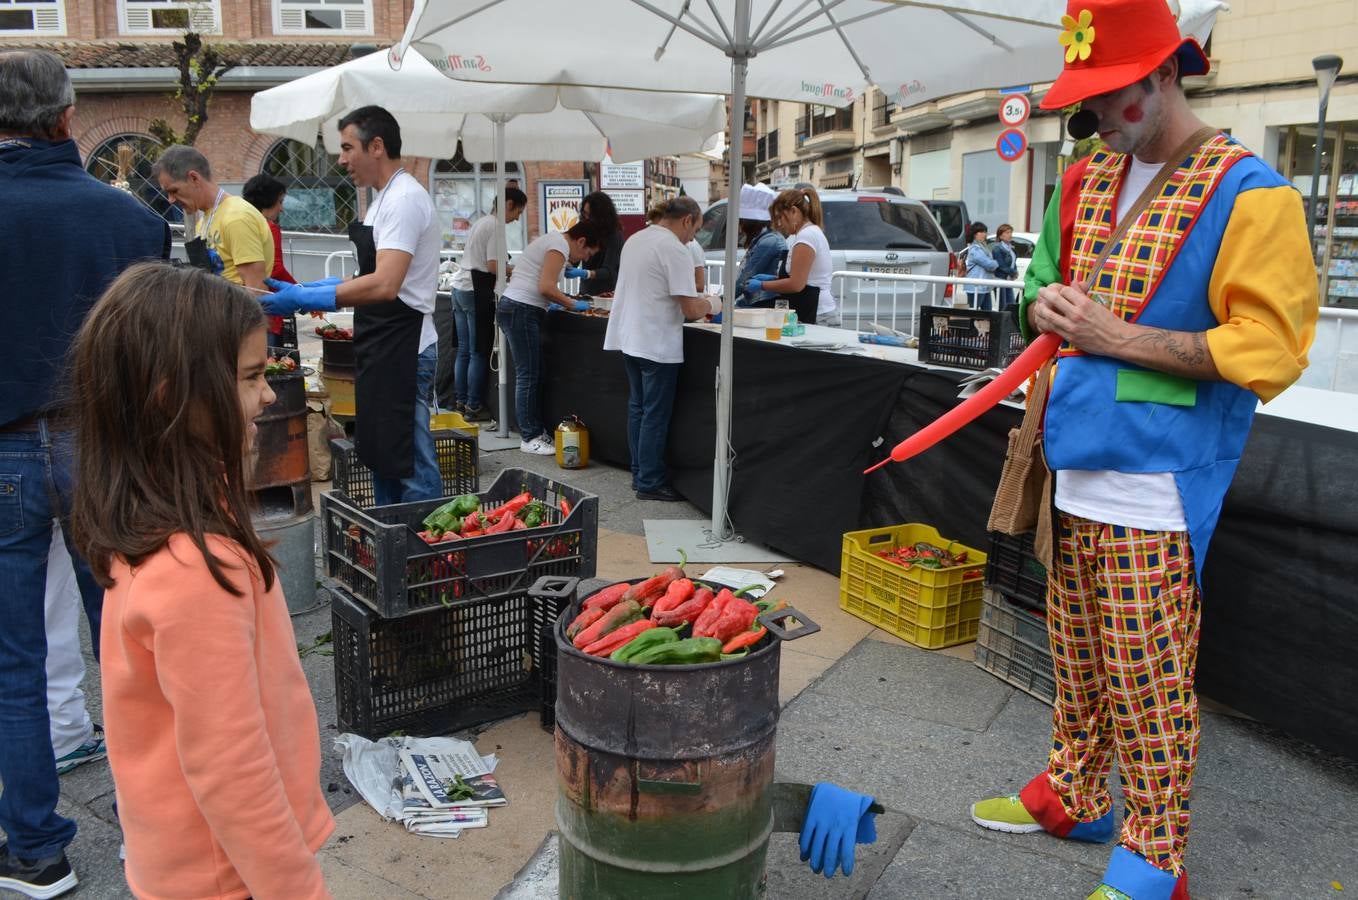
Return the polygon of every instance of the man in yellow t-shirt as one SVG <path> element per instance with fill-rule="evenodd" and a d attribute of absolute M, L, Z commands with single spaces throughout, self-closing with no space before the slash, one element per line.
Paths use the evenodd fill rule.
<path fill-rule="evenodd" d="M 262 292 L 268 291 L 263 280 L 272 272 L 274 251 L 272 237 L 267 221 L 257 209 L 242 198 L 226 194 L 212 179 L 210 164 L 204 155 L 193 147 L 175 144 L 165 150 L 155 164 L 153 172 L 168 199 L 178 205 L 187 213 L 201 213 L 196 234 L 219 259 L 221 268 L 215 270 L 228 280 Z"/>

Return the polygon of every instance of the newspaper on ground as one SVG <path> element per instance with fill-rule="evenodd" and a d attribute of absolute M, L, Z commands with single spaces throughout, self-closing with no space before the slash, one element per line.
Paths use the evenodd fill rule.
<path fill-rule="evenodd" d="M 776 586 L 767 573 L 724 566 L 716 566 L 707 570 L 703 575 L 699 576 L 699 580 L 736 590 L 751 586 L 744 596 L 752 600 L 761 598 L 769 593 Z M 780 576 L 782 571 L 774 570 Z"/>
<path fill-rule="evenodd" d="M 485 827 L 488 823 L 487 805 L 503 805 L 507 802 L 492 774 L 498 763 L 496 755 L 480 756 L 470 742 L 444 737 L 423 738 L 389 737 L 375 742 L 354 734 L 342 734 L 335 739 L 335 748 L 342 753 L 345 774 L 364 799 L 385 820 L 402 822 L 409 832 L 432 836 L 457 838 L 463 828 Z M 437 806 L 421 789 L 421 781 L 401 758 L 406 753 L 437 763 L 437 772 L 456 787 L 459 778 L 468 783 L 475 799 L 494 800 L 498 794 L 498 802 L 459 803 L 449 806 Z M 431 776 L 436 767 L 428 765 Z M 453 793 L 466 794 L 465 789 Z"/>

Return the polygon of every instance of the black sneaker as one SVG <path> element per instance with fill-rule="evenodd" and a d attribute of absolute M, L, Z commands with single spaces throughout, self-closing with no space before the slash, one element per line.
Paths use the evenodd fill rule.
<path fill-rule="evenodd" d="M 77 879 L 64 853 L 39 860 L 26 860 L 10 855 L 7 844 L 0 844 L 0 888 L 15 891 L 28 897 L 44 900 L 62 895 L 76 887 Z"/>
<path fill-rule="evenodd" d="M 682 501 L 685 498 L 681 495 L 670 486 L 664 486 L 653 490 L 637 490 L 635 495 L 637 499 L 668 502 Z"/>
<path fill-rule="evenodd" d="M 490 422 L 492 418 L 488 410 L 484 407 L 473 409 L 469 407 L 465 407 L 462 415 L 465 421 L 469 423 L 479 423 Z"/>

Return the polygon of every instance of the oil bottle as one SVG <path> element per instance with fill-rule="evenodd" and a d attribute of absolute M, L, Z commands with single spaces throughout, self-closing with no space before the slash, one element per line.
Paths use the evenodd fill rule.
<path fill-rule="evenodd" d="M 587 467 L 589 460 L 589 432 L 587 427 L 577 416 L 573 415 L 559 423 L 555 431 L 555 456 L 559 467 L 566 469 L 578 469 Z"/>

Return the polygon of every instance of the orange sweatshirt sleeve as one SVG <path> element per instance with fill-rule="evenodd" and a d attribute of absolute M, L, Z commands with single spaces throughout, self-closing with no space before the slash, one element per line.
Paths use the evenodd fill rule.
<path fill-rule="evenodd" d="M 1315 266 L 1306 234 L 1305 218 L 1299 194 L 1289 186 L 1248 189 L 1237 196 L 1209 285 L 1209 303 L 1220 325 L 1205 332 L 1214 363 L 1222 379 L 1249 390 L 1266 403 L 1296 381 L 1307 364 L 1307 354 L 1315 335 L 1319 301 Z"/>
<path fill-rule="evenodd" d="M 330 898 L 316 856 L 308 846 L 289 804 L 266 726 L 256 663 L 256 603 L 265 596 L 248 571 L 234 543 L 209 535 L 208 548 L 217 558 L 230 563 L 227 576 L 244 596 L 232 596 L 214 581 L 200 552 L 183 536 L 172 539 L 169 553 L 161 553 L 140 570 L 124 618 L 125 628 L 153 653 L 159 684 L 174 713 L 175 741 L 184 776 L 206 822 L 254 898 Z"/>

